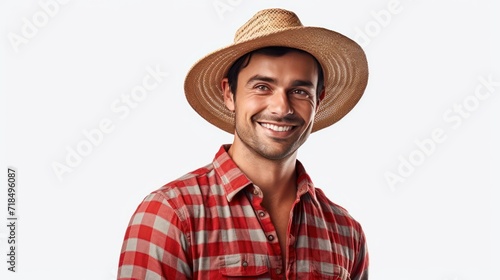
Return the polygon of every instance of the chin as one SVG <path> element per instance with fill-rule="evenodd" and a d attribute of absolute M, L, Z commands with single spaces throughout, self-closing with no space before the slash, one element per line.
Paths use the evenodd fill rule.
<path fill-rule="evenodd" d="M 262 147 L 258 148 L 255 148 L 254 151 L 255 151 L 260 155 L 265 158 L 271 160 L 282 160 L 287 158 L 293 155 L 296 151 L 298 147 L 289 147 L 277 148 Z"/>

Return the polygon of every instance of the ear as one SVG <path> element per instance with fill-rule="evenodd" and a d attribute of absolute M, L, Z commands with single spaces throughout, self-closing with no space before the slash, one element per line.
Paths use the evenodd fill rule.
<path fill-rule="evenodd" d="M 316 110 L 317 112 L 321 101 L 324 99 L 325 95 L 325 90 L 323 87 L 323 89 L 319 95 L 319 98 L 317 99 Z"/>
<path fill-rule="evenodd" d="M 222 93 L 223 95 L 224 103 L 226 106 L 230 111 L 234 111 L 235 109 L 234 95 L 231 91 L 227 78 L 223 78 L 221 82 Z"/>

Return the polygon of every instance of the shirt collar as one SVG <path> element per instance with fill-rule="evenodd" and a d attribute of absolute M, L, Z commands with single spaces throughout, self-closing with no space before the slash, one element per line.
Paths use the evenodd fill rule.
<path fill-rule="evenodd" d="M 231 145 L 222 145 L 216 154 L 213 163 L 214 169 L 221 179 L 221 184 L 225 192 L 228 203 L 232 200 L 234 196 L 247 186 L 252 185 L 252 183 L 248 177 L 242 172 L 231 158 L 227 152 Z M 309 194 L 314 204 L 319 207 L 319 203 L 317 199 L 314 184 L 301 163 L 297 160 L 296 168 L 297 176 L 297 198 L 307 193 Z"/>
<path fill-rule="evenodd" d="M 316 205 L 314 206 L 320 207 L 320 205 L 316 195 L 316 193 L 314 185 L 310 177 L 307 173 L 304 167 L 301 162 L 297 160 L 296 162 L 297 184 L 297 197 L 303 197 L 301 196 L 307 193 L 310 195 L 312 202 Z"/>
<path fill-rule="evenodd" d="M 221 147 L 215 156 L 213 163 L 214 169 L 221 179 L 221 183 L 225 192 L 228 202 L 230 202 L 235 195 L 244 188 L 252 183 L 246 176 L 237 166 L 231 158 L 227 152 L 231 145 L 222 145 Z"/>

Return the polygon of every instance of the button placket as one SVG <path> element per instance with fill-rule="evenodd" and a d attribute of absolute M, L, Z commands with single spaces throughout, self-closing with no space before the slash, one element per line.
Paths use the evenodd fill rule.
<path fill-rule="evenodd" d="M 263 195 L 259 188 L 254 185 L 254 187 L 248 190 L 247 194 L 255 214 L 255 217 L 261 225 L 263 237 L 266 238 L 263 241 L 267 240 L 267 253 L 271 259 L 276 258 L 276 261 L 271 261 L 272 274 L 276 274 L 276 268 L 280 266 L 281 262 L 281 258 L 278 254 L 280 250 L 277 240 L 276 230 L 270 218 L 269 212 L 262 206 Z M 280 268 L 282 271 L 284 270 Z"/>

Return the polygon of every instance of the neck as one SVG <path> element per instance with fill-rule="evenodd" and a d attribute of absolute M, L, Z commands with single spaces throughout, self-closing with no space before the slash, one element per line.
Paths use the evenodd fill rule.
<path fill-rule="evenodd" d="M 282 159 L 268 159 L 250 149 L 244 144 L 239 141 L 235 141 L 228 152 L 232 159 L 244 174 L 256 185 L 260 188 L 264 195 L 263 202 L 263 206 L 271 206 L 279 203 L 294 201 L 296 193 L 296 159 L 297 151 Z"/>

